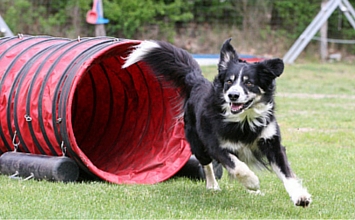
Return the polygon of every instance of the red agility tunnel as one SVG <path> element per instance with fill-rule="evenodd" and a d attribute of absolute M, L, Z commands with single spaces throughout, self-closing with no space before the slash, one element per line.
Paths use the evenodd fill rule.
<path fill-rule="evenodd" d="M 67 155 L 76 161 L 80 168 L 91 175 L 112 183 L 129 183 L 150 184 L 164 181 L 172 176 L 183 167 L 190 157 L 191 153 L 185 138 L 181 119 L 175 117 L 179 110 L 181 101 L 176 90 L 158 81 L 143 62 L 126 69 L 121 68 L 131 48 L 141 42 L 136 40 L 125 40 L 105 37 L 85 38 L 74 40 L 44 36 L 21 36 L 12 38 L 0 38 L 0 154 L 16 149 L 20 152 L 53 156 Z"/>

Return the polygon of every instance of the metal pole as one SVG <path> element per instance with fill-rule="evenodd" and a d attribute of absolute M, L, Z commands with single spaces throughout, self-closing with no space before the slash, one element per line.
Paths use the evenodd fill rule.
<path fill-rule="evenodd" d="M 341 1 L 342 0 L 330 0 L 323 9 L 319 12 L 315 18 L 302 34 L 300 36 L 285 55 L 283 59 L 285 63 L 293 63 L 294 61 L 304 49 L 315 34 L 319 31 L 321 27 L 324 23 L 330 16 L 336 8 L 340 5 Z"/>
<path fill-rule="evenodd" d="M 328 23 L 326 20 L 322 26 L 321 25 L 320 34 L 320 39 L 321 37 L 320 46 L 320 55 L 322 62 L 325 62 L 327 58 L 328 54 L 328 46 L 327 39 Z M 323 0 L 321 4 L 322 11 L 325 8 L 328 2 L 328 0 Z"/>
<path fill-rule="evenodd" d="M 10 29 L 7 25 L 6 23 L 1 16 L 0 14 L 0 32 L 4 34 L 5 37 L 10 37 L 14 36 L 14 35 Z"/>

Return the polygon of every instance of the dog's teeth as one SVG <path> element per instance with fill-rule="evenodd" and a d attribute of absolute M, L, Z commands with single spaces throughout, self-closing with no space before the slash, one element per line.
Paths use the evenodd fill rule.
<path fill-rule="evenodd" d="M 243 105 L 244 104 L 231 103 L 231 107 L 232 111 L 237 111 L 241 109 L 242 109 Z"/>

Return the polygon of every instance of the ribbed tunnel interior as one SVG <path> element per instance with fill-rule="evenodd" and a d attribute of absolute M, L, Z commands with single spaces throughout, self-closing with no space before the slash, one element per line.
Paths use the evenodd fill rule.
<path fill-rule="evenodd" d="M 185 144 L 182 122 L 175 117 L 178 115 L 180 99 L 177 90 L 157 80 L 149 68 L 145 67 L 142 63 L 134 65 L 126 69 L 121 68 L 124 62 L 121 53 L 113 51 L 97 59 L 87 70 L 76 87 L 72 108 L 72 124 L 77 144 L 84 153 L 98 169 L 132 180 L 136 178 L 156 178 L 165 169 L 174 169 L 174 167 L 166 167 L 174 164 L 179 158 L 185 149 Z"/>

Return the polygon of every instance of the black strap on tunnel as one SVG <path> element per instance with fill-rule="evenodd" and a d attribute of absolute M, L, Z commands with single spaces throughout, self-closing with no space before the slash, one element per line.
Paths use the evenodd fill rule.
<path fill-rule="evenodd" d="M 67 151 L 72 158 L 76 160 L 81 168 L 88 173 L 90 173 L 87 167 L 83 164 L 81 160 L 75 153 L 71 148 L 67 133 L 66 122 L 66 105 L 61 105 L 62 102 L 66 103 L 66 99 L 69 93 L 70 89 L 70 85 L 74 76 L 75 78 L 76 70 L 72 76 L 69 80 L 69 88 L 66 88 L 65 83 L 68 79 L 69 71 L 74 65 L 78 65 L 78 63 L 80 68 L 82 66 L 80 65 L 88 59 L 80 60 L 84 54 L 96 47 L 102 45 L 99 49 L 101 49 L 107 45 L 107 43 L 111 43 L 116 40 L 114 38 L 102 37 L 98 38 L 90 38 L 88 39 L 84 38 L 75 46 L 79 46 L 83 41 L 83 40 L 88 41 L 104 39 L 102 40 L 106 40 L 93 45 L 91 47 L 86 49 L 76 56 L 72 58 L 72 62 L 67 66 L 59 80 L 55 90 L 54 97 L 57 99 L 52 101 L 52 120 L 55 121 L 60 118 L 61 122 L 59 125 L 60 129 L 59 130 L 55 128 L 55 132 L 57 139 L 64 142 Z M 72 50 L 67 50 L 61 55 L 64 55 Z M 61 101 L 64 93 L 65 100 Z M 57 102 L 58 104 L 58 118 L 57 115 Z M 65 110 L 63 114 L 61 114 L 61 110 Z M 90 52 L 89 57 L 94 54 Z"/>
<path fill-rule="evenodd" d="M 36 71 L 31 81 L 27 95 L 26 112 L 29 115 L 31 112 L 31 102 L 30 102 L 32 94 L 33 89 L 35 85 L 36 81 L 48 59 L 49 61 L 53 54 L 54 56 L 56 51 L 62 48 L 71 43 L 73 42 L 71 41 L 65 43 L 63 42 L 59 43 L 61 44 L 56 45 L 57 48 L 52 50 L 51 53 L 46 56 Z M 41 133 L 45 141 L 47 146 L 50 150 L 52 154 L 52 155 L 57 156 L 56 150 L 55 150 L 47 135 L 43 121 L 42 106 L 42 102 L 39 101 L 38 103 L 37 109 L 38 113 L 39 123 L 41 131 Z M 45 86 L 46 82 L 43 78 L 41 86 Z M 47 73 L 45 76 L 45 80 L 51 74 Z M 42 99 L 41 95 L 37 97 L 40 101 Z M 32 125 L 31 127 L 32 131 L 33 131 Z"/>
<path fill-rule="evenodd" d="M 2 37 L 4 38 L 0 38 L 0 46 L 4 44 L 6 44 L 10 41 L 14 39 L 18 39 L 17 38 L 11 37 Z"/>
<path fill-rule="evenodd" d="M 18 38 L 12 37 L 2 37 L 4 38 L 0 38 L 0 46 L 6 44 L 7 44 L 11 41 L 16 40 L 18 40 Z M 4 137 L 4 135 L 1 128 L 1 120 L 0 123 L 0 137 L 8 151 L 11 151 L 11 148 L 10 147 L 6 141 Z M 1 59 L 2 58 L 4 54 L 7 50 L 4 50 L 6 51 L 1 54 L 3 55 L 0 55 L 0 61 Z M 0 154 L 4 153 L 2 152 L 4 151 L 0 150 Z M 1 90 L 1 85 L 0 87 L 0 92 Z M 3 76 L 2 78 L 4 78 Z"/>
<path fill-rule="evenodd" d="M 9 73 L 13 66 L 16 62 L 20 55 L 21 56 L 23 54 L 23 50 L 21 53 L 16 56 L 8 67 L 1 79 L 0 84 L 0 91 L 2 91 L 2 88 L 5 81 Z M 21 39 L 20 40 L 20 41 L 14 44 L 8 48 L 0 55 L 0 59 L 2 59 L 4 55 L 5 56 L 7 52 L 11 51 L 14 47 L 21 46 L 21 44 L 26 43 L 26 42 L 39 37 L 27 37 L 29 38 Z M 14 132 L 12 131 L 11 122 L 10 115 L 11 117 L 11 112 L 9 111 L 7 111 L 7 116 L 8 130 L 12 139 L 14 136 Z M 0 135 L 7 149 L 10 151 L 12 150 L 10 146 L 7 142 L 4 133 L 3 129 L 2 131 L 2 126 L 0 126 Z M 19 38 L 15 37 L 11 39 L 18 40 L 18 39 Z M 8 100 L 9 102 L 10 100 L 10 95 L 13 93 L 10 93 Z M 41 38 L 50 38 L 45 36 Z"/>
<path fill-rule="evenodd" d="M 58 108 L 58 114 L 65 116 L 67 112 L 66 104 L 68 96 L 71 90 L 71 85 L 76 74 L 78 70 L 87 59 L 88 58 L 95 54 L 99 51 L 108 46 L 107 44 L 117 40 L 110 39 L 99 43 L 85 50 L 77 56 L 76 62 L 72 62 L 67 68 L 65 72 L 69 74 L 68 75 L 63 82 L 62 91 L 61 95 L 59 99 Z M 63 122 L 60 129 L 61 135 L 66 146 L 68 151 L 78 159 L 80 166 L 85 172 L 92 173 L 88 169 L 82 162 L 79 157 L 75 154 L 71 147 L 70 141 L 68 138 L 68 133 L 66 125 L 66 117 L 63 117 Z M 72 70 L 73 65 L 76 67 Z"/>
<path fill-rule="evenodd" d="M 6 40 L 12 38 L 10 37 L 1 37 L 1 40 Z M 1 42 L 0 44 L 1 46 Z"/>
<path fill-rule="evenodd" d="M 29 63 L 33 62 L 33 57 L 35 61 L 38 57 L 38 53 L 40 53 L 43 51 L 39 51 L 36 55 L 28 60 L 25 65 L 22 66 L 21 70 L 19 70 L 16 76 L 13 81 L 10 91 L 8 99 L 11 100 L 12 96 L 14 96 L 15 95 L 15 99 L 16 99 L 16 95 L 14 94 L 14 93 L 15 88 L 18 92 L 20 86 L 21 79 L 21 77 L 26 77 L 28 68 L 30 68 L 31 65 Z M 22 137 L 19 126 L 17 118 L 17 114 L 16 109 L 17 109 L 17 105 L 16 101 L 14 99 L 13 114 L 13 118 L 17 137 L 19 138 L 21 145 L 25 152 L 30 153 Z M 46 39 L 33 44 L 22 51 L 21 52 L 21 53 L 12 61 L 16 63 L 19 58 L 24 54 L 33 48 L 40 45 L 55 40 L 51 38 Z M 9 102 L 7 108 L 7 118 L 9 130 L 11 130 L 11 102 Z M 45 153 L 42 148 L 38 145 L 39 149 L 43 155 Z M 37 139 L 33 136 L 31 138 L 37 143 L 35 144 L 39 144 Z"/>
<path fill-rule="evenodd" d="M 38 69 L 36 73 L 36 78 L 42 70 L 46 62 L 45 61 L 50 59 L 52 56 L 56 59 L 55 61 L 50 67 L 42 81 L 39 94 L 38 97 L 38 115 L 41 132 L 46 143 L 50 150 L 53 155 L 58 156 L 58 154 L 54 148 L 54 147 L 48 137 L 46 129 L 44 120 L 43 119 L 43 97 L 45 88 L 47 85 L 48 80 L 51 75 L 52 72 L 61 59 L 62 57 L 62 53 L 59 57 L 55 58 L 56 52 L 60 51 L 61 49 L 65 47 L 69 47 L 68 51 L 76 45 L 72 46 L 69 45 L 74 44 L 77 42 L 74 40 L 70 40 L 67 42 L 62 44 L 46 57 L 44 61 Z M 31 95 L 34 84 L 30 85 L 30 90 L 28 94 L 29 95 L 27 100 L 30 100 Z M 57 121 L 53 122 L 53 128 L 55 132 L 56 130 L 56 125 Z M 56 134 L 56 139 L 59 147 L 61 145 L 61 141 L 59 140 L 58 139 Z M 30 112 L 30 103 L 27 103 L 27 112 Z M 32 81 L 33 83 L 36 81 Z"/>
<path fill-rule="evenodd" d="M 45 38 L 49 36 L 39 36 L 39 37 L 28 35 L 24 35 L 22 36 L 17 36 L 5 37 L 1 37 L 0 40 L 0 46 L 4 44 L 8 44 L 11 41 L 17 41 L 26 39 L 30 38 L 34 39 L 32 38 Z"/>
<path fill-rule="evenodd" d="M 77 56 L 70 65 L 67 66 L 65 73 L 67 73 L 66 77 L 63 76 L 61 80 L 62 87 L 58 105 L 58 116 L 62 118 L 62 122 L 60 125 L 60 130 L 61 136 L 70 155 L 75 157 L 78 162 L 79 160 L 79 166 L 84 170 L 89 173 L 91 173 L 86 166 L 82 162 L 79 157 L 75 154 L 71 147 L 71 146 L 66 125 L 66 120 L 67 110 L 66 106 L 69 94 L 71 90 L 71 85 L 75 77 L 78 70 L 86 60 L 99 51 L 106 47 L 110 43 L 118 41 L 114 39 L 106 38 L 107 40 L 94 45 L 86 49 L 79 54 Z M 57 102 L 53 102 L 54 106 Z M 56 105 L 54 107 L 53 109 L 56 109 Z M 58 91 L 60 89 L 58 86 Z M 52 113 L 55 115 L 55 112 Z M 59 96 L 54 96 L 57 97 Z"/>
<path fill-rule="evenodd" d="M 54 131 L 56 139 L 59 145 L 60 143 L 61 145 L 62 139 L 60 133 L 56 127 L 55 125 L 59 123 L 61 124 L 61 122 L 62 118 L 58 117 L 56 113 L 57 109 L 57 103 L 56 99 L 60 96 L 62 84 L 63 80 L 67 77 L 67 68 L 63 73 L 60 78 L 55 89 L 53 102 L 52 105 L 52 122 L 54 126 Z M 55 61 L 51 66 L 47 73 L 51 73 L 64 56 L 65 55 L 73 51 L 75 48 L 80 46 L 80 45 L 88 43 L 88 42 L 100 39 L 101 38 L 84 38 L 79 41 L 73 40 L 69 43 L 73 43 L 75 44 L 69 47 L 58 56 Z M 48 81 L 50 74 L 47 74 L 44 80 L 40 90 L 40 94 L 39 107 L 41 111 L 39 112 L 42 112 L 42 103 L 41 98 L 43 95 L 46 83 Z M 107 37 L 102 37 L 103 39 L 107 39 Z M 73 60 L 75 60 L 74 57 Z"/>
<path fill-rule="evenodd" d="M 19 97 L 20 91 L 22 88 L 23 90 L 22 85 L 28 78 L 26 78 L 27 74 L 28 74 L 30 69 L 35 62 L 39 62 L 42 60 L 38 61 L 38 59 L 39 59 L 47 52 L 52 50 L 53 48 L 62 46 L 60 45 L 62 44 L 56 44 L 45 48 L 42 50 L 36 53 L 33 57 L 29 59 L 19 72 L 18 75 L 20 78 L 16 91 L 14 101 L 14 123 L 17 131 L 21 130 L 19 128 L 18 120 L 19 118 L 17 114 L 18 99 Z M 33 129 L 31 116 L 31 112 L 30 111 L 26 111 L 26 115 L 24 115 L 24 117 L 19 116 L 23 119 L 25 117 L 27 122 L 31 136 L 32 140 L 35 144 L 37 148 L 41 153 L 42 154 L 47 154 L 43 149 L 38 140 Z M 24 141 L 20 132 L 18 132 L 20 142 L 26 147 L 25 141 Z M 26 110 L 30 108 L 31 99 L 27 99 L 26 104 Z M 54 38 L 43 41 L 42 42 L 44 43 L 50 41 L 56 41 Z M 35 80 L 38 76 L 34 76 L 31 80 Z M 51 150 L 53 154 L 53 149 L 51 149 Z M 36 44 L 33 45 L 37 46 Z M 38 73 L 38 71 L 35 72 Z"/>

